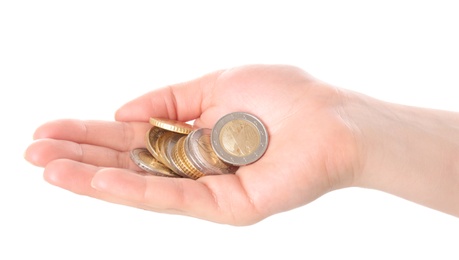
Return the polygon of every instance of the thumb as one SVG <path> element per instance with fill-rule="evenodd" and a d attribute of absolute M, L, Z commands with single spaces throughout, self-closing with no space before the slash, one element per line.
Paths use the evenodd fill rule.
<path fill-rule="evenodd" d="M 214 86 L 216 80 L 223 71 L 216 71 L 196 79 L 189 81 L 164 87 L 147 93 L 125 104 L 116 111 L 115 118 L 118 121 L 148 121 L 150 117 L 154 117 L 167 118 L 182 121 L 188 121 L 198 118 L 201 114 L 208 96 Z"/>

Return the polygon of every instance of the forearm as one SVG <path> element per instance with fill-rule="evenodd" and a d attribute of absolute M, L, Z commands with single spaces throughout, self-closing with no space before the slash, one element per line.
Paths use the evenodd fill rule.
<path fill-rule="evenodd" d="M 344 107 L 347 116 L 357 130 L 356 135 L 361 144 L 360 151 L 361 157 L 360 170 L 355 177 L 355 185 L 363 187 L 378 189 L 412 201 L 459 217 L 459 113 L 404 106 L 382 102 L 362 95 L 352 93 L 348 95 Z"/>

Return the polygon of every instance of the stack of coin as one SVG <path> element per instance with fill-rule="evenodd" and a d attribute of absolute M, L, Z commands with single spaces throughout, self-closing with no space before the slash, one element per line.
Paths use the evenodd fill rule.
<path fill-rule="evenodd" d="M 260 158 L 266 150 L 268 143 L 268 137 L 266 129 L 260 120 L 250 114 L 243 112 L 234 112 L 219 119 L 213 129 L 203 128 L 195 128 L 191 125 L 186 123 L 167 119 L 149 118 L 152 127 L 146 134 L 146 148 L 138 148 L 131 151 L 131 159 L 143 170 L 149 174 L 167 177 L 182 177 L 196 179 L 206 175 L 227 174 L 235 173 L 240 166 L 252 163 Z"/>

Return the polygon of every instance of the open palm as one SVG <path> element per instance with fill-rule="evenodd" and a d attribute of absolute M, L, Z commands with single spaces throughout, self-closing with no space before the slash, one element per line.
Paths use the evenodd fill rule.
<path fill-rule="evenodd" d="M 350 185 L 355 168 L 357 155 L 356 144 L 351 130 L 343 116 L 340 106 L 343 97 L 339 90 L 314 79 L 298 68 L 278 65 L 251 65 L 211 73 L 195 80 L 170 86 L 150 92 L 122 106 L 116 113 L 116 122 L 70 120 L 66 119 L 46 123 L 37 129 L 34 136 L 36 141 L 27 148 L 26 159 L 36 165 L 44 167 L 44 177 L 48 182 L 76 193 L 112 202 L 155 211 L 186 215 L 221 223 L 236 225 L 248 225 L 274 214 L 303 205 L 334 189 Z M 129 159 L 129 153 L 132 149 L 145 146 L 145 133 L 152 126 L 148 123 L 149 117 L 160 117 L 186 121 L 195 120 L 194 124 L 199 127 L 212 128 L 216 121 L 224 115 L 236 111 L 245 111 L 255 115 L 266 125 L 270 140 L 268 148 L 263 157 L 253 164 L 241 167 L 235 174 L 205 176 L 197 180 L 148 176 L 136 173 L 140 169 Z"/>

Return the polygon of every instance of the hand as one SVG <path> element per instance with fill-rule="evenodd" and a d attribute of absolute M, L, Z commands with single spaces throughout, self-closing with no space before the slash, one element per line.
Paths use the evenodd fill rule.
<path fill-rule="evenodd" d="M 116 113 L 116 122 L 60 120 L 47 123 L 38 128 L 33 136 L 35 140 L 26 151 L 26 159 L 37 166 L 44 167 L 44 178 L 50 183 L 76 193 L 107 201 L 159 212 L 181 214 L 216 222 L 237 225 L 252 224 L 274 214 L 307 204 L 327 192 L 351 185 L 355 173 L 359 171 L 360 157 L 357 143 L 352 129 L 342 116 L 342 96 L 339 89 L 332 87 L 313 78 L 298 68 L 285 66 L 252 65 L 214 72 L 192 81 L 166 87 L 146 94 L 122 106 Z M 268 130 L 270 140 L 267 151 L 261 159 L 250 165 L 241 167 L 236 174 L 206 176 L 197 180 L 139 175 L 135 172 L 140 169 L 129 159 L 129 152 L 134 148 L 145 146 L 144 134 L 152 126 L 148 123 L 149 117 L 162 117 L 184 121 L 194 120 L 195 126 L 211 128 L 219 118 L 229 112 L 244 111 L 254 114 L 264 122 Z"/>

